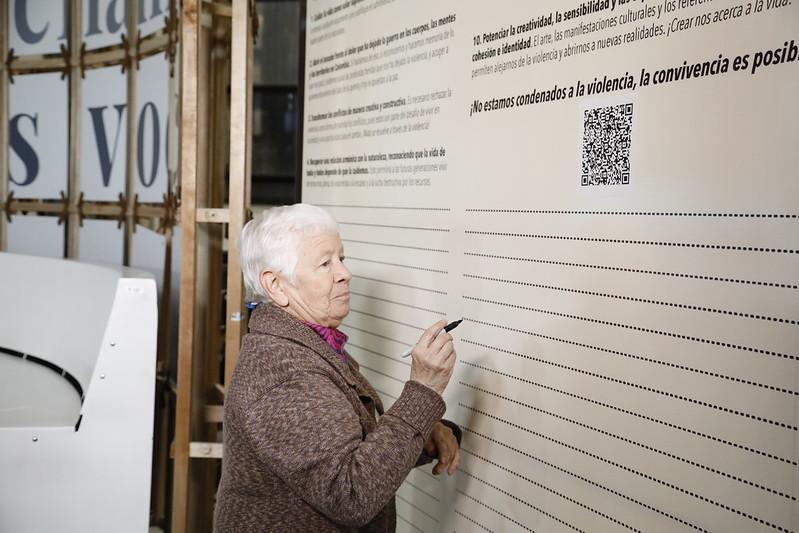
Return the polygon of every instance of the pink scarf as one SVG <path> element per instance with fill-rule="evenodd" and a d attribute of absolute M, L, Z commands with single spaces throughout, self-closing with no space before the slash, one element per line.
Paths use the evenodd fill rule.
<path fill-rule="evenodd" d="M 344 353 L 344 346 L 348 339 L 347 335 L 337 329 L 324 326 L 303 321 L 304 324 L 316 332 L 334 351 L 338 355 L 342 362 L 346 364 L 346 357 Z"/>

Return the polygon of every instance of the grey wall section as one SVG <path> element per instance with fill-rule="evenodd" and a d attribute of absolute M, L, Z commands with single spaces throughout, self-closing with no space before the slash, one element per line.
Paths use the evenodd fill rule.
<path fill-rule="evenodd" d="M 326 206 L 340 222 L 352 277 L 352 310 L 344 325 L 364 372 L 390 405 L 410 370 L 399 354 L 439 317 L 466 319 L 455 333 L 459 362 L 447 392 L 448 415 L 464 427 L 462 469 L 453 479 L 436 479 L 426 471 L 414 471 L 398 492 L 399 531 L 798 531 L 799 257 L 799 127 L 799 4 L 787 2 L 594 1 L 590 2 L 320 1 L 308 5 L 305 94 L 303 200 Z"/>

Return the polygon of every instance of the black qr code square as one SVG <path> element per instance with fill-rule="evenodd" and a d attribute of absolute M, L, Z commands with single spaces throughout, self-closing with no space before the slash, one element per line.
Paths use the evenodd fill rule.
<path fill-rule="evenodd" d="M 582 150 L 581 186 L 605 185 L 626 185 L 630 183 L 630 161 L 633 103 L 622 104 L 585 110 Z"/>

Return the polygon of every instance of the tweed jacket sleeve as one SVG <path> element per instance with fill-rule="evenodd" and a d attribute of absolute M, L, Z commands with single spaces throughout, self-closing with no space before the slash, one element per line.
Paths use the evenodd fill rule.
<path fill-rule="evenodd" d="M 436 392 L 417 382 L 409 381 L 391 408 L 376 422 L 371 414 L 354 410 L 352 401 L 324 369 L 309 367 L 292 372 L 288 378 L 260 394 L 246 410 L 246 436 L 262 464 L 269 468 L 306 502 L 333 521 L 349 527 L 358 527 L 367 523 L 386 505 L 420 457 L 423 446 L 436 422 L 440 420 L 445 410 L 444 401 Z"/>

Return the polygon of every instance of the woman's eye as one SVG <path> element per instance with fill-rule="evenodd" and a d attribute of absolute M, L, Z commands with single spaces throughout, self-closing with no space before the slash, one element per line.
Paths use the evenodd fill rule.
<path fill-rule="evenodd" d="M 344 262 L 346 258 L 345 256 L 342 256 L 339 258 L 340 262 Z"/>
<path fill-rule="evenodd" d="M 329 260 L 324 262 L 319 266 L 325 267 L 329 266 L 330 262 Z"/>

